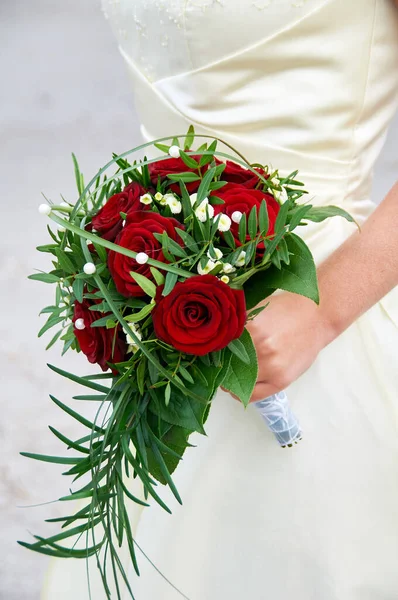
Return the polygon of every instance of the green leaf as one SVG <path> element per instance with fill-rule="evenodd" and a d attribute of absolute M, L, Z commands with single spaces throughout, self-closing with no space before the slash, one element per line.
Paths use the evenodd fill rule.
<path fill-rule="evenodd" d="M 59 338 L 61 335 L 63 330 L 62 329 L 58 331 L 51 340 L 46 347 L 46 350 L 50 349 L 56 342 Z"/>
<path fill-rule="evenodd" d="M 223 237 L 228 246 L 234 250 L 236 247 L 236 245 L 234 237 L 230 230 L 223 232 Z"/>
<path fill-rule="evenodd" d="M 188 168 L 198 169 L 199 165 L 199 163 L 191 156 L 190 156 L 181 150 L 180 151 L 180 157 Z"/>
<path fill-rule="evenodd" d="M 281 206 L 278 213 L 275 223 L 275 233 L 278 233 L 282 231 L 286 223 L 287 217 L 288 212 L 291 206 L 291 204 L 287 199 Z"/>
<path fill-rule="evenodd" d="M 245 329 L 241 337 L 239 338 L 242 343 L 249 358 L 248 364 L 242 362 L 242 360 L 235 355 L 232 355 L 228 371 L 222 382 L 222 386 L 227 390 L 238 397 L 245 406 L 248 405 L 256 383 L 258 374 L 258 364 L 256 351 L 249 332 Z"/>
<path fill-rule="evenodd" d="M 77 301 L 81 303 L 83 300 L 83 292 L 85 283 L 83 279 L 75 279 L 72 286 L 74 295 L 75 295 Z"/>
<path fill-rule="evenodd" d="M 171 148 L 167 145 L 159 143 L 155 143 L 154 146 L 162 152 L 166 153 L 167 155 L 169 152 L 169 148 Z"/>
<path fill-rule="evenodd" d="M 167 296 L 173 289 L 176 283 L 177 283 L 178 277 L 176 274 L 168 272 L 166 276 L 164 288 L 162 292 L 162 296 Z"/>
<path fill-rule="evenodd" d="M 194 380 L 188 371 L 184 366 L 180 365 L 179 370 L 180 373 L 184 379 L 190 383 L 194 384 Z"/>
<path fill-rule="evenodd" d="M 40 330 L 38 334 L 38 337 L 40 337 L 47 331 L 54 326 L 58 324 L 64 320 L 64 316 L 53 316 L 55 317 L 50 316 L 46 323 Z"/>
<path fill-rule="evenodd" d="M 181 237 L 181 238 L 185 245 L 185 248 L 189 249 L 191 252 L 195 254 L 199 252 L 199 248 L 194 238 L 184 230 L 177 228 L 176 229 L 177 234 Z"/>
<path fill-rule="evenodd" d="M 341 208 L 336 206 L 331 205 L 329 206 L 320 206 L 318 207 L 312 206 L 305 216 L 305 219 L 315 222 L 319 222 L 323 221 L 329 217 L 340 216 L 344 218 L 350 222 L 355 222 L 355 219 L 346 211 Z"/>
<path fill-rule="evenodd" d="M 239 236 L 239 240 L 243 245 L 246 241 L 247 223 L 247 216 L 244 212 L 240 221 L 239 224 L 238 232 Z"/>
<path fill-rule="evenodd" d="M 260 233 L 264 236 L 267 234 L 269 227 L 269 221 L 267 205 L 265 198 L 261 202 L 259 211 L 258 216 Z"/>
<path fill-rule="evenodd" d="M 194 141 L 195 137 L 195 133 L 194 126 L 192 125 L 190 125 L 186 136 L 184 142 L 184 149 L 189 150 L 191 147 Z"/>
<path fill-rule="evenodd" d="M 202 202 L 204 198 L 208 196 L 210 184 L 215 176 L 216 171 L 216 167 L 211 167 L 213 168 L 208 169 L 205 174 L 201 183 L 198 189 L 197 196 L 197 206 Z"/>
<path fill-rule="evenodd" d="M 131 271 L 130 274 L 132 277 L 145 293 L 149 296 L 153 298 L 155 297 L 156 293 L 156 288 L 155 284 L 146 277 L 139 273 Z"/>
<path fill-rule="evenodd" d="M 257 207 L 255 206 L 254 205 L 250 212 L 248 220 L 248 230 L 250 238 L 253 240 L 256 238 L 257 234 Z"/>
<path fill-rule="evenodd" d="M 155 305 L 156 304 L 152 303 L 145 306 L 138 312 L 131 315 L 125 316 L 125 320 L 130 323 L 136 323 L 142 320 L 148 316 L 155 306 Z"/>
<path fill-rule="evenodd" d="M 300 205 L 296 207 L 296 209 L 290 214 L 289 225 L 289 231 L 293 231 L 300 223 L 308 211 L 311 209 L 311 205 Z"/>
<path fill-rule="evenodd" d="M 165 280 L 164 276 L 159 270 L 154 267 L 150 267 L 150 270 L 153 277 L 156 282 L 157 285 L 160 286 L 164 284 L 164 280 Z"/>
<path fill-rule="evenodd" d="M 108 256 L 106 251 L 102 246 L 97 243 L 93 242 L 94 247 L 100 259 L 103 263 L 107 264 L 107 260 Z"/>
<path fill-rule="evenodd" d="M 312 255 L 309 249 L 303 240 L 292 232 L 284 236 L 290 256 L 290 262 L 288 265 L 282 264 L 280 269 L 274 266 L 270 267 L 264 271 L 260 271 L 248 280 L 244 287 L 247 309 L 255 307 L 262 300 L 272 294 L 275 290 L 280 289 L 305 296 L 311 299 L 318 304 L 319 302 L 319 292 L 318 288 L 316 266 Z"/>
<path fill-rule="evenodd" d="M 228 345 L 229 350 L 238 358 L 243 362 L 247 364 L 250 364 L 250 357 L 247 351 L 246 350 L 244 343 L 239 339 L 234 339 L 236 340 L 231 341 Z"/>
<path fill-rule="evenodd" d="M 74 458 L 70 457 L 60 457 L 45 455 L 38 454 L 25 452 L 19 452 L 22 456 L 36 460 L 47 462 L 60 464 L 73 465 L 77 464 L 84 459 L 76 457 Z"/>
<path fill-rule="evenodd" d="M 92 389 L 99 392 L 107 394 L 110 392 L 110 388 L 105 387 L 87 379 L 73 374 L 58 368 L 50 364 L 46 365 L 53 371 L 60 375 L 69 379 L 84 386 Z"/>
<path fill-rule="evenodd" d="M 137 384 L 140 394 L 143 396 L 145 392 L 145 378 L 146 366 L 147 360 L 145 356 L 142 356 L 141 360 L 139 362 L 136 372 L 137 380 Z"/>
<path fill-rule="evenodd" d="M 60 249 L 56 249 L 56 254 L 60 268 L 68 274 L 72 274 L 76 272 L 76 267 L 72 261 L 70 257 L 72 256 L 72 254 L 65 251 Z"/>
<path fill-rule="evenodd" d="M 73 418 L 79 422 L 84 426 L 89 428 L 89 429 L 97 431 L 104 434 L 104 429 L 96 425 L 72 409 L 60 401 L 50 394 L 50 398 L 56 405 Z"/>
<path fill-rule="evenodd" d="M 198 181 L 201 179 L 200 176 L 193 172 L 182 172 L 184 173 L 174 174 L 176 173 L 167 174 L 168 179 L 172 181 L 176 181 L 189 182 L 187 183 Z"/>
<path fill-rule="evenodd" d="M 28 276 L 28 279 L 32 280 L 39 281 L 46 283 L 56 283 L 61 281 L 61 278 L 50 273 L 37 273 Z"/>
<path fill-rule="evenodd" d="M 171 386 L 169 381 L 165 387 L 165 405 L 168 406 L 170 401 L 171 393 Z"/>
<path fill-rule="evenodd" d="M 80 170 L 77 159 L 74 153 L 72 153 L 72 159 L 73 161 L 75 174 L 76 184 L 78 191 L 79 195 L 82 195 L 84 191 L 84 181 L 83 176 Z"/>
<path fill-rule="evenodd" d="M 202 154 L 201 158 L 199 163 L 200 167 L 204 166 L 208 164 L 213 160 L 214 156 L 214 152 L 216 151 L 217 145 L 217 140 L 214 140 L 207 149 L 208 150 L 205 150 L 206 154 Z"/>

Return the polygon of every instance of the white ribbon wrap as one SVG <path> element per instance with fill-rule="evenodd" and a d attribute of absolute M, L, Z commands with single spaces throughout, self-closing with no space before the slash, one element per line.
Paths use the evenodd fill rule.
<path fill-rule="evenodd" d="M 265 399 L 253 403 L 271 431 L 272 431 L 281 447 L 291 447 L 302 439 L 302 432 L 298 421 L 291 409 L 286 393 L 282 391 Z"/>

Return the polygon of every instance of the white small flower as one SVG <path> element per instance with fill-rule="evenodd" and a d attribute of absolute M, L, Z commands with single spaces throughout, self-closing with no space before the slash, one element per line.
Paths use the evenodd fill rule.
<path fill-rule="evenodd" d="M 140 197 L 140 202 L 144 204 L 145 205 L 149 205 L 153 202 L 152 197 L 149 193 L 147 193 Z"/>
<path fill-rule="evenodd" d="M 233 222 L 239 224 L 242 218 L 243 214 L 241 211 L 234 211 L 231 216 L 231 218 Z"/>
<path fill-rule="evenodd" d="M 202 275 L 208 274 L 210 272 L 215 268 L 216 264 L 215 262 L 210 259 L 210 261 L 209 259 L 204 267 L 202 267 L 200 263 L 198 264 L 197 269 L 199 274 Z"/>
<path fill-rule="evenodd" d="M 96 270 L 96 266 L 92 262 L 88 262 L 84 265 L 83 270 L 85 274 L 90 275 L 95 274 Z"/>
<path fill-rule="evenodd" d="M 66 202 L 64 201 L 60 203 L 60 205 L 61 207 L 70 208 L 70 205 Z"/>
<path fill-rule="evenodd" d="M 179 158 L 180 154 L 180 149 L 178 146 L 174 145 L 172 145 L 169 149 L 169 155 L 173 158 Z"/>
<path fill-rule="evenodd" d="M 126 341 L 128 345 L 128 352 L 130 352 L 135 353 L 139 348 L 130 334 L 124 329 L 123 330 L 126 336 Z M 130 328 L 139 340 L 141 340 L 142 336 L 136 325 L 132 323 L 128 323 Z"/>
<path fill-rule="evenodd" d="M 161 192 L 157 192 L 154 197 L 156 201 L 158 201 L 161 205 L 165 205 L 166 203 L 166 196 L 169 194 L 167 194 L 164 196 Z"/>
<path fill-rule="evenodd" d="M 197 199 L 197 193 L 194 193 L 189 196 L 190 198 L 191 206 L 192 206 L 196 203 Z"/>
<path fill-rule="evenodd" d="M 85 329 L 85 325 L 84 320 L 83 318 L 77 318 L 75 322 L 75 328 L 79 330 L 83 330 Z"/>
<path fill-rule="evenodd" d="M 223 283 L 228 284 L 229 282 L 229 277 L 226 275 L 224 275 L 220 278 Z"/>
<path fill-rule="evenodd" d="M 65 232 L 66 230 L 66 228 L 62 226 L 58 226 L 57 228 L 60 233 Z"/>
<path fill-rule="evenodd" d="M 86 243 L 88 247 L 90 244 L 92 244 L 92 241 L 90 239 L 86 239 Z"/>
<path fill-rule="evenodd" d="M 231 225 L 231 220 L 229 216 L 225 214 L 221 214 L 217 223 L 217 227 L 219 231 L 224 232 L 228 231 L 230 229 Z"/>
<path fill-rule="evenodd" d="M 213 218 L 214 214 L 214 206 L 210 205 L 207 198 L 205 198 L 195 210 L 195 214 L 199 221 L 204 222 L 209 218 Z"/>
<path fill-rule="evenodd" d="M 213 253 L 215 254 L 215 258 L 218 260 L 222 258 L 223 256 L 223 254 L 221 250 L 217 248 L 213 248 Z M 213 259 L 213 257 L 210 253 L 210 251 L 207 251 L 207 255 L 209 259 Z"/>
<path fill-rule="evenodd" d="M 246 252 L 242 250 L 239 255 L 236 261 L 235 260 L 235 265 L 238 267 L 244 266 L 245 262 L 246 254 Z"/>
<path fill-rule="evenodd" d="M 273 190 L 273 194 L 275 199 L 282 203 L 283 203 L 288 199 L 288 195 L 286 190 L 285 187 L 284 188 L 283 185 L 281 190 Z"/>
<path fill-rule="evenodd" d="M 231 273 L 235 271 L 236 270 L 234 266 L 232 264 L 228 263 L 224 263 L 223 268 L 223 272 L 226 273 Z"/>
<path fill-rule="evenodd" d="M 51 211 L 51 209 L 50 205 L 44 203 L 39 205 L 38 210 L 40 214 L 46 216 L 50 215 Z"/>
<path fill-rule="evenodd" d="M 273 184 L 275 186 L 279 186 L 280 184 L 280 182 L 279 178 L 275 175 L 274 177 L 269 180 L 271 184 Z"/>
<path fill-rule="evenodd" d="M 172 194 L 168 194 L 164 197 L 166 198 L 166 202 L 170 209 L 173 214 L 178 214 L 180 213 L 182 209 L 182 205 L 180 201 Z"/>
<path fill-rule="evenodd" d="M 148 260 L 149 256 L 144 252 L 140 252 L 136 254 L 136 259 L 135 259 L 137 263 L 143 265 L 144 263 L 145 265 Z"/>

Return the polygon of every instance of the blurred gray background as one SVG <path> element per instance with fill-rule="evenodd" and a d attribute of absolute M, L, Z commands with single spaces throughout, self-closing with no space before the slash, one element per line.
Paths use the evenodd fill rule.
<path fill-rule="evenodd" d="M 109 159 L 112 151 L 120 152 L 134 146 L 139 141 L 139 131 L 127 74 L 110 31 L 101 11 L 100 0 L 0 0 L 1 77 L 0 92 L 0 177 L 1 219 L 0 252 L 0 350 L 1 354 L 0 487 L 0 600 L 39 600 L 42 581 L 47 562 L 46 557 L 28 552 L 15 544 L 18 538 L 29 542 L 30 532 L 42 534 L 50 530 L 42 519 L 60 515 L 66 508 L 55 503 L 35 508 L 20 508 L 54 500 L 65 493 L 67 484 L 59 466 L 34 462 L 19 456 L 21 450 L 50 454 L 62 452 L 62 446 L 47 428 L 50 423 L 70 437 L 79 436 L 80 431 L 75 422 L 51 403 L 47 394 L 55 392 L 60 400 L 67 401 L 75 390 L 73 386 L 48 370 L 45 362 L 61 365 L 58 347 L 44 352 L 51 335 L 37 341 L 36 334 L 44 319 L 37 316 L 42 307 L 53 302 L 53 288 L 44 284 L 29 281 L 25 278 L 37 268 L 47 268 L 47 256 L 34 251 L 37 245 L 47 243 L 46 218 L 38 215 L 37 206 L 42 202 L 41 191 L 54 200 L 59 198 L 59 192 L 72 201 L 76 197 L 70 153 L 75 151 L 84 173 L 90 176 Z M 398 176 L 398 118 L 394 123 L 376 171 L 374 199 L 379 202 Z M 62 367 L 83 374 L 80 357 L 68 355 L 62 360 Z"/>

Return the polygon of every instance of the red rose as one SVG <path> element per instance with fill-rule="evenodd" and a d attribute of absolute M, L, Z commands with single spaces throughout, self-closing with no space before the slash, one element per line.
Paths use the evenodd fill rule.
<path fill-rule="evenodd" d="M 148 165 L 150 175 L 152 183 L 156 186 L 158 181 L 158 177 L 160 177 L 161 181 L 165 180 L 168 174 L 177 174 L 185 172 L 191 172 L 199 174 L 198 170 L 187 167 L 181 158 L 170 158 L 165 160 L 155 162 Z M 193 193 L 197 191 L 201 182 L 200 180 L 192 182 L 187 182 L 186 186 L 189 193 Z M 178 194 L 180 193 L 180 187 L 178 181 L 170 184 L 170 189 L 174 192 Z M 191 156 L 198 161 L 202 158 L 199 156 Z M 208 169 L 208 165 L 203 167 L 202 168 L 202 172 Z"/>
<path fill-rule="evenodd" d="M 238 164 L 228 160 L 226 162 L 226 167 L 222 174 L 222 180 L 232 183 L 238 184 L 243 186 L 246 188 L 251 189 L 255 188 L 258 184 L 262 182 L 256 174 L 249 170 L 244 168 Z M 269 176 L 264 169 L 256 168 L 255 170 L 267 179 Z M 221 161 L 216 160 L 217 163 L 221 164 Z"/>
<path fill-rule="evenodd" d="M 119 212 L 128 213 L 133 210 L 142 210 L 146 207 L 140 202 L 140 198 L 145 192 L 144 188 L 135 181 L 126 187 L 123 191 L 110 197 L 106 203 L 92 219 L 92 225 L 97 232 L 105 239 L 113 242 L 122 228 L 122 219 Z"/>
<path fill-rule="evenodd" d="M 224 201 L 224 204 L 214 206 L 215 214 L 222 212 L 232 218 L 232 214 L 236 211 L 246 214 L 248 218 L 251 211 L 255 205 L 258 213 L 262 200 L 265 199 L 267 205 L 269 224 L 267 235 L 270 236 L 274 234 L 275 222 L 280 209 L 280 206 L 273 196 L 260 190 L 251 189 L 247 189 L 240 185 L 230 183 L 214 193 Z M 241 245 L 239 238 L 239 224 L 232 221 L 230 230 L 234 237 L 237 245 Z M 262 242 L 256 249 L 264 249 L 264 245 Z M 246 235 L 246 240 L 250 241 L 250 236 Z"/>
<path fill-rule="evenodd" d="M 182 243 L 175 230 L 176 226 L 181 229 L 185 228 L 176 219 L 164 217 L 158 213 L 139 211 L 129 213 L 124 227 L 116 239 L 117 244 L 134 251 L 146 253 L 149 257 L 165 263 L 169 262 L 163 255 L 161 243 L 154 237 L 154 233 L 162 234 L 165 230 L 169 237 L 178 243 Z M 108 255 L 108 266 L 117 289 L 119 293 L 127 297 L 134 296 L 146 296 L 144 292 L 130 275 L 131 270 L 153 280 L 149 264 L 138 264 L 136 260 L 111 250 Z"/>
<path fill-rule="evenodd" d="M 126 343 L 121 332 L 119 324 L 116 329 L 106 329 L 106 327 L 91 327 L 92 323 L 100 318 L 107 316 L 102 313 L 89 310 L 90 304 L 85 300 L 81 303 L 76 301 L 74 305 L 74 315 L 71 321 L 75 324 L 78 319 L 82 319 L 83 329 L 74 327 L 74 333 L 78 341 L 81 350 L 87 357 L 90 363 L 98 363 L 103 371 L 109 369 L 107 362 L 117 363 L 121 362 L 125 359 L 126 351 Z M 116 334 L 116 341 L 114 339 Z"/>
<path fill-rule="evenodd" d="M 200 356 L 223 349 L 233 340 L 240 337 L 243 332 L 246 319 L 246 304 L 243 290 L 232 289 L 213 275 L 198 275 L 176 284 L 171 293 L 164 298 L 161 294 L 161 288 L 157 289 L 156 305 L 152 312 L 153 323 L 157 337 L 179 350 L 186 353 Z"/>

